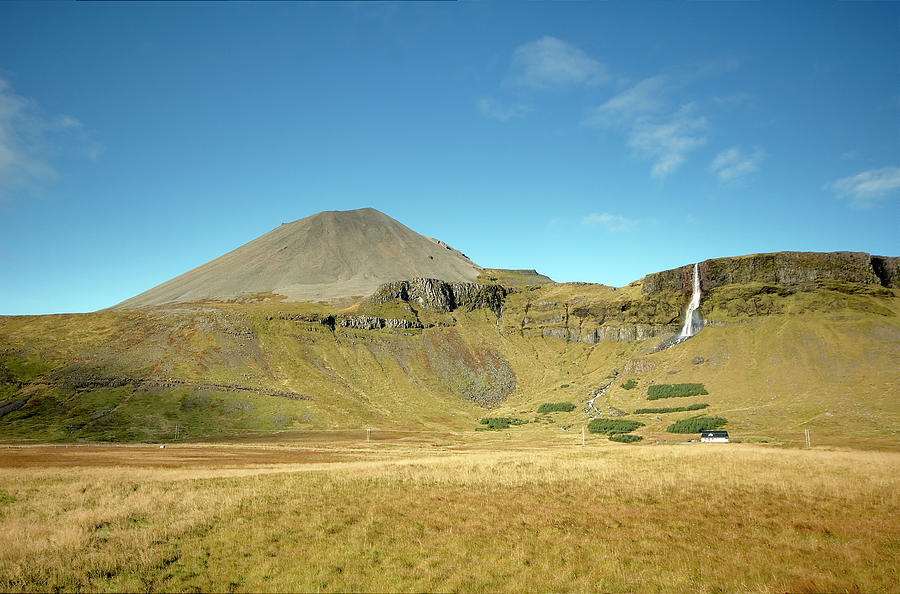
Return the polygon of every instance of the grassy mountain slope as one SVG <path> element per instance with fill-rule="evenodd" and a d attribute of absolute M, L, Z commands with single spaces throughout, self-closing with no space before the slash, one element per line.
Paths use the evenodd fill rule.
<path fill-rule="evenodd" d="M 832 280 L 788 286 L 759 283 L 723 285 L 705 294 L 700 308 L 708 325 L 696 337 L 666 350 L 658 347 L 679 328 L 686 295 L 676 290 L 644 294 L 640 281 L 618 290 L 600 285 L 519 283 L 497 312 L 487 308 L 436 312 L 398 300 L 386 303 L 361 302 L 340 311 L 322 304 L 288 303 L 270 296 L 239 303 L 206 302 L 78 315 L 0 317 L 0 439 L 78 440 L 156 440 L 172 438 L 176 424 L 185 439 L 225 438 L 297 430 L 374 427 L 410 431 L 473 431 L 484 416 L 511 416 L 531 422 L 506 431 L 518 439 L 571 439 L 589 419 L 584 403 L 606 387 L 595 403 L 606 417 L 611 413 L 645 423 L 636 433 L 646 441 L 690 439 L 665 431 L 676 420 L 700 415 L 723 416 L 732 435 L 743 439 L 798 443 L 809 428 L 816 444 L 897 447 L 900 405 L 896 397 L 900 375 L 900 290 Z M 646 398 L 649 384 L 703 382 L 709 395 L 650 402 Z M 680 406 L 705 402 L 711 406 L 699 411 L 635 415 L 632 410 L 650 406 Z M 537 415 L 540 403 L 566 401 L 576 404 L 575 411 Z M 364 329 L 376 319 L 401 320 L 404 326 Z M 631 390 L 622 387 L 629 379 L 638 385 Z"/>

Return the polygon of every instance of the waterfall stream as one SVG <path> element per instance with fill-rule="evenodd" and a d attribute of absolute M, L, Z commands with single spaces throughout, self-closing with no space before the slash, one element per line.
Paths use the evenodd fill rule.
<path fill-rule="evenodd" d="M 701 294 L 699 272 L 699 264 L 695 263 L 694 269 L 693 286 L 693 293 L 686 312 L 684 324 L 679 336 L 679 342 L 696 334 L 702 328 L 702 320 L 698 320 L 695 325 L 694 315 L 699 306 Z"/>

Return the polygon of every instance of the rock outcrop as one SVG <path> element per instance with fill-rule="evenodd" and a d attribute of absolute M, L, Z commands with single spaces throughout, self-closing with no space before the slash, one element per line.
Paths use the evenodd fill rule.
<path fill-rule="evenodd" d="M 882 286 L 893 288 L 900 288 L 900 258 L 896 257 L 871 256 L 871 263 L 873 270 L 881 282 Z"/>
<path fill-rule="evenodd" d="M 322 324 L 332 331 L 337 327 L 365 330 L 373 330 L 386 328 L 393 329 L 420 329 L 434 326 L 430 324 L 426 325 L 416 320 L 412 321 L 407 319 L 385 318 L 362 315 L 340 315 L 300 314 L 279 313 L 275 315 L 269 315 L 266 320 L 279 319 Z"/>
<path fill-rule="evenodd" d="M 436 312 L 450 312 L 462 308 L 470 311 L 481 308 L 490 309 L 499 315 L 504 299 L 510 291 L 501 285 L 474 283 L 453 283 L 431 278 L 416 278 L 411 280 L 399 281 L 383 284 L 368 300 L 376 304 L 385 303 L 396 299 L 416 304 L 425 309 Z"/>
<path fill-rule="evenodd" d="M 420 329 L 426 327 L 420 322 L 403 319 L 385 318 L 361 315 L 357 316 L 338 316 L 336 319 L 338 327 L 352 328 L 364 330 L 372 330 L 384 328 L 401 329 L 410 329 L 415 328 Z"/>
<path fill-rule="evenodd" d="M 825 253 L 803 252 L 779 252 L 728 258 L 720 258 L 703 261 L 699 265 L 701 290 L 706 291 L 724 285 L 757 282 L 784 285 L 795 285 L 812 281 L 829 280 L 878 285 L 900 289 L 900 258 L 876 256 L 860 252 L 837 252 Z M 692 292 L 693 264 L 682 267 L 648 275 L 643 279 L 642 292 L 648 294 L 669 291 Z"/>
<path fill-rule="evenodd" d="M 643 324 L 637 324 L 629 326 L 602 326 L 590 331 L 572 334 L 570 339 L 575 341 L 592 344 L 602 341 L 628 342 L 644 340 L 660 336 L 672 334 L 673 329 L 668 326 L 658 326 Z"/>

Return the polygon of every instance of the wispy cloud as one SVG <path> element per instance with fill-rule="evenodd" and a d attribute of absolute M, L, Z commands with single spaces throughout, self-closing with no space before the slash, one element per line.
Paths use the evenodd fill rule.
<path fill-rule="evenodd" d="M 765 151 L 758 147 L 754 148 L 748 155 L 738 147 L 734 146 L 718 153 L 708 167 L 708 171 L 714 174 L 722 183 L 736 182 L 757 171 L 765 157 Z"/>
<path fill-rule="evenodd" d="M 664 97 L 669 81 L 664 75 L 658 75 L 641 81 L 598 106 L 589 109 L 583 123 L 604 128 L 624 129 L 627 144 L 639 157 L 652 160 L 651 176 L 662 179 L 675 172 L 686 160 L 688 154 L 706 143 L 706 138 L 703 133 L 707 126 L 706 118 L 698 114 L 695 103 L 687 103 L 673 112 Z"/>
<path fill-rule="evenodd" d="M 522 44 L 514 50 L 511 69 L 508 79 L 511 83 L 520 86 L 541 89 L 548 89 L 574 85 L 594 85 L 607 81 L 610 77 L 605 65 L 574 45 L 550 36 L 545 36 L 540 39 Z"/>
<path fill-rule="evenodd" d="M 834 192 L 840 198 L 848 199 L 853 206 L 864 208 L 871 206 L 880 200 L 892 195 L 900 195 L 900 167 L 891 166 L 878 169 L 873 169 L 862 172 L 856 175 L 839 179 L 825 185 L 824 189 Z"/>
<path fill-rule="evenodd" d="M 477 108 L 482 115 L 504 122 L 508 121 L 512 119 L 522 117 L 532 111 L 532 106 L 520 103 L 508 104 L 503 104 L 491 98 L 480 98 L 477 103 Z"/>
<path fill-rule="evenodd" d="M 592 213 L 583 217 L 581 221 L 582 225 L 591 226 L 600 226 L 613 233 L 631 231 L 637 227 L 639 221 L 617 215 L 604 212 L 602 213 Z"/>
<path fill-rule="evenodd" d="M 71 116 L 67 115 L 63 115 L 56 118 L 57 123 L 60 128 L 67 129 L 79 129 L 83 127 L 83 124 L 77 119 Z"/>
<path fill-rule="evenodd" d="M 650 113 L 657 112 L 662 109 L 663 103 L 659 95 L 666 78 L 660 75 L 644 79 L 632 87 L 616 95 L 604 103 L 588 110 L 588 114 L 584 121 L 586 124 L 609 126 L 619 123 L 623 120 L 632 120 Z"/>
<path fill-rule="evenodd" d="M 0 78 L 0 197 L 4 197 L 10 188 L 21 186 L 28 186 L 38 181 L 55 177 L 56 173 L 50 166 L 37 157 L 40 148 L 43 124 L 32 115 L 34 107 L 32 102 L 16 94 L 5 79 Z"/>
<path fill-rule="evenodd" d="M 78 119 L 68 115 L 47 116 L 43 114 L 35 102 L 16 93 L 6 79 L 0 77 L 0 199 L 4 199 L 15 189 L 33 191 L 57 177 L 57 173 L 48 160 L 58 135 L 75 131 L 79 135 L 83 134 L 83 125 Z M 100 154 L 103 146 L 93 143 L 85 149 L 86 153 Z"/>
<path fill-rule="evenodd" d="M 704 117 L 695 115 L 695 108 L 693 104 L 687 104 L 673 114 L 660 121 L 652 121 L 648 119 L 638 119 L 628 135 L 627 145 L 641 155 L 654 161 L 651 171 L 653 177 L 664 178 L 673 173 L 685 162 L 688 153 L 706 144 L 706 139 L 702 132 L 708 123 Z"/>
<path fill-rule="evenodd" d="M 714 104 L 723 106 L 744 105 L 752 103 L 752 95 L 745 92 L 740 92 L 727 95 L 718 95 L 711 98 Z"/>

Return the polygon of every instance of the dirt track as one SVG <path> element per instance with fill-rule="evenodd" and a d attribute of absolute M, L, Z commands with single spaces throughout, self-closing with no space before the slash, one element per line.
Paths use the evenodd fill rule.
<path fill-rule="evenodd" d="M 167 468 L 190 467 L 231 467 L 253 465 L 292 464 L 303 464 L 351 461 L 367 457 L 364 453 L 316 451 L 294 449 L 200 446 L 168 446 L 164 449 L 154 446 L 26 446 L 0 447 L 0 468 L 99 467 L 162 467 Z"/>

